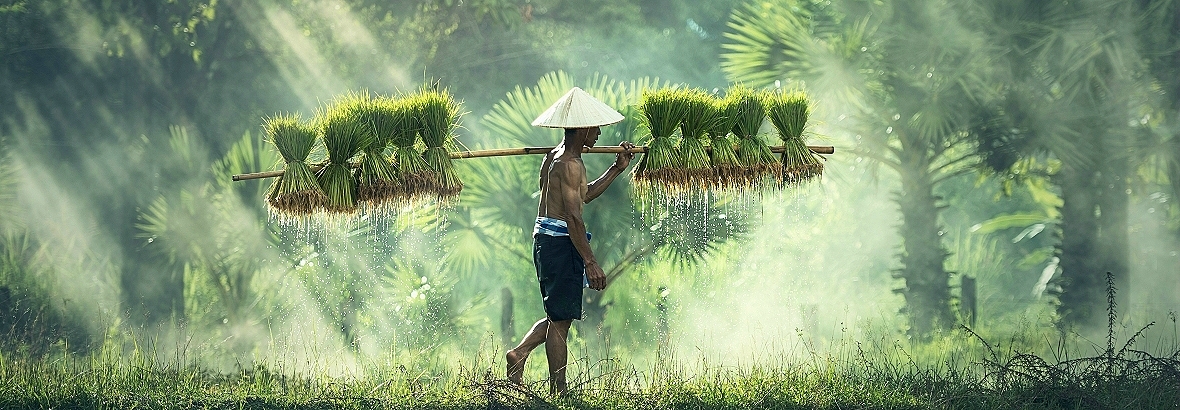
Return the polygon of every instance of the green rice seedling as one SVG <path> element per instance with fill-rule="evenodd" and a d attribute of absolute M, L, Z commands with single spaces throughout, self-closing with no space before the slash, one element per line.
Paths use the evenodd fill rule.
<path fill-rule="evenodd" d="M 365 146 L 360 166 L 357 196 L 359 201 L 378 211 L 388 208 L 401 194 L 402 185 L 398 179 L 392 163 L 385 152 L 396 129 L 398 120 L 395 106 L 389 104 L 390 98 L 380 97 L 365 102 L 358 107 L 358 115 L 363 122 L 369 134 L 370 143 Z"/>
<path fill-rule="evenodd" d="M 753 89 L 739 85 L 730 89 L 726 98 L 730 99 L 727 114 L 735 118 L 734 134 L 738 140 L 736 154 L 746 176 L 743 181 L 748 188 L 759 189 L 765 179 L 777 175 L 782 168 L 766 144 L 758 134 L 766 116 L 763 96 Z"/>
<path fill-rule="evenodd" d="M 450 150 L 454 150 L 453 131 L 457 128 L 460 115 L 460 105 L 448 92 L 428 89 L 418 94 L 414 99 L 420 122 L 422 139 L 427 148 L 422 156 L 435 174 L 435 190 L 440 199 L 457 197 L 464 186 L 456 173 L 450 157 Z"/>
<path fill-rule="evenodd" d="M 684 105 L 679 103 L 677 93 L 674 88 L 665 88 L 657 90 L 643 90 L 638 108 L 642 116 L 641 123 L 649 133 L 648 148 L 634 172 L 635 187 L 641 193 L 655 189 L 666 188 L 675 191 L 681 184 L 681 173 L 678 168 L 682 162 L 677 151 L 674 133 L 685 115 Z"/>
<path fill-rule="evenodd" d="M 308 216 L 325 205 L 326 197 L 317 182 L 313 172 L 306 162 L 317 136 L 314 129 L 301 121 L 299 115 L 280 114 L 264 119 L 264 129 L 268 140 L 273 144 L 285 161 L 284 174 L 275 180 L 266 196 L 268 208 L 273 214 L 283 217 L 298 218 Z"/>
<path fill-rule="evenodd" d="M 682 137 L 679 150 L 685 188 L 698 190 L 709 188 L 712 178 L 712 169 L 709 155 L 705 149 L 705 145 L 708 132 L 719 119 L 714 115 L 713 98 L 703 90 L 697 89 L 685 89 L 679 91 L 679 102 L 683 105 L 684 117 L 680 124 L 680 128 Z"/>
<path fill-rule="evenodd" d="M 368 100 L 368 96 L 360 93 L 350 93 L 339 98 L 319 113 L 319 125 L 326 150 L 328 154 L 329 163 L 317 173 L 318 182 L 327 197 L 326 210 L 331 213 L 353 213 L 357 210 L 356 180 L 349 161 L 369 144 L 369 136 L 358 108 Z"/>
<path fill-rule="evenodd" d="M 389 100 L 384 103 L 392 109 L 395 116 L 395 121 L 391 139 L 393 150 L 392 160 L 395 165 L 397 180 L 401 182 L 401 202 L 408 203 L 437 192 L 435 173 L 416 147 L 421 138 L 419 136 L 421 126 L 418 111 L 417 101 L 412 97 L 399 100 Z"/>
<path fill-rule="evenodd" d="M 741 185 L 739 181 L 742 177 L 741 166 L 736 154 L 735 144 L 729 133 L 735 125 L 736 118 L 727 114 L 726 100 L 712 98 L 708 115 L 714 118 L 708 130 L 709 140 L 711 149 L 710 154 L 710 160 L 712 168 L 712 182 L 711 186 L 715 188 L 726 189 Z"/>
<path fill-rule="evenodd" d="M 784 150 L 782 154 L 782 173 L 779 182 L 784 185 L 792 185 L 807 181 L 822 174 L 823 166 L 817 155 L 808 149 L 803 139 L 803 133 L 810 113 L 809 100 L 806 94 L 800 91 L 771 93 L 768 97 L 767 113 L 784 144 Z"/>

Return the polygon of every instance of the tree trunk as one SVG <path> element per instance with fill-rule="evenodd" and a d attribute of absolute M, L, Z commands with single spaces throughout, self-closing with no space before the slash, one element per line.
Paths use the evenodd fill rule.
<path fill-rule="evenodd" d="M 1060 266 L 1062 273 L 1058 281 L 1060 288 L 1057 296 L 1060 303 L 1057 308 L 1062 327 L 1077 326 L 1089 328 L 1102 326 L 1104 321 L 1105 296 L 1103 286 L 1105 273 L 1099 257 L 1098 234 L 1098 208 L 1096 179 L 1097 171 L 1072 164 L 1064 164 L 1056 179 L 1062 191 Z"/>
<path fill-rule="evenodd" d="M 904 288 L 897 291 L 905 297 L 905 308 L 909 321 L 909 335 L 925 340 L 935 331 L 948 328 L 955 322 L 950 302 L 949 272 L 945 268 L 945 262 L 949 254 L 942 246 L 938 219 L 940 211 L 934 191 L 933 175 L 930 170 L 931 156 L 921 144 L 915 144 L 913 149 L 903 150 L 901 161 L 901 191 L 897 200 L 902 214 L 902 223 L 900 230 L 903 246 L 901 257 L 902 268 L 893 275 L 905 281 Z"/>
<path fill-rule="evenodd" d="M 1102 175 L 1099 201 L 1098 234 L 1100 270 L 1103 276 L 1107 272 L 1112 273 L 1116 290 L 1116 308 L 1125 314 L 1130 311 L 1130 253 L 1128 223 L 1130 202 L 1129 185 L 1127 175 L 1130 169 L 1129 161 L 1125 156 L 1117 154 L 1105 159 Z M 1101 290 L 1106 291 L 1104 282 Z M 1116 152 L 1113 148 L 1107 152 Z"/>
<path fill-rule="evenodd" d="M 1074 165 L 1064 165 L 1057 179 L 1062 192 L 1064 203 L 1062 210 L 1061 278 L 1058 310 L 1063 326 L 1077 326 L 1099 330 L 1106 326 L 1106 292 L 1105 275 L 1108 271 L 1113 275 L 1117 292 L 1116 304 L 1124 309 L 1129 308 L 1130 254 L 1128 233 L 1129 194 L 1126 174 L 1129 166 L 1126 158 L 1113 156 L 1094 159 L 1102 161 L 1101 172 Z"/>
<path fill-rule="evenodd" d="M 961 276 L 960 297 L 960 315 L 966 321 L 967 326 L 975 327 L 976 324 L 978 307 L 977 302 L 977 290 L 975 277 Z"/>

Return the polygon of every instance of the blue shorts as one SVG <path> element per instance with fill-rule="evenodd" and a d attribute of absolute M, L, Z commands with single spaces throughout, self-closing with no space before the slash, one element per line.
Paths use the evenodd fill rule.
<path fill-rule="evenodd" d="M 568 236 L 551 236 L 537 233 L 534 237 L 533 255 L 545 311 L 550 321 L 560 321 L 582 319 L 582 293 L 585 282 L 585 267 L 583 259 Z"/>

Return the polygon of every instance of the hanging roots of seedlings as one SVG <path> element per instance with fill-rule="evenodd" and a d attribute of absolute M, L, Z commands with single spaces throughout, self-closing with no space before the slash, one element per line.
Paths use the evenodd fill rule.
<path fill-rule="evenodd" d="M 765 110 L 763 98 L 757 91 L 743 86 L 737 86 L 730 89 L 727 96 L 728 101 L 727 114 L 734 118 L 733 132 L 738 140 L 736 152 L 739 162 L 742 166 L 744 176 L 742 182 L 747 188 L 760 189 L 767 178 L 779 175 L 781 166 L 767 145 L 757 133 L 765 119 Z"/>
<path fill-rule="evenodd" d="M 677 186 L 670 183 L 670 181 L 677 181 L 675 163 L 672 157 L 676 149 L 671 138 L 651 139 L 647 147 L 647 151 L 640 160 L 633 172 L 633 181 L 636 191 L 641 195 L 656 193 L 670 193 L 676 191 Z"/>
<path fill-rule="evenodd" d="M 683 104 L 678 103 L 677 93 L 672 87 L 658 90 L 644 90 L 639 105 L 639 110 L 642 115 L 642 123 L 649 132 L 650 138 L 647 144 L 648 148 L 634 172 L 633 178 L 638 192 L 643 193 L 653 190 L 675 192 L 684 184 L 683 171 L 678 168 L 683 162 L 680 158 L 673 135 L 685 114 Z"/>
<path fill-rule="evenodd" d="M 684 117 L 680 124 L 680 128 L 682 137 L 679 150 L 684 187 L 688 190 L 702 190 L 708 188 L 712 183 L 713 176 L 709 155 L 705 148 L 705 140 L 709 131 L 718 119 L 714 115 L 713 98 L 703 90 L 697 89 L 685 89 L 678 92 L 678 102 L 683 105 Z"/>
<path fill-rule="evenodd" d="M 780 183 L 786 186 L 796 184 L 807 181 L 822 174 L 823 166 L 817 155 L 807 148 L 802 137 L 809 115 L 809 103 L 807 95 L 800 91 L 786 93 L 772 93 L 768 98 L 767 113 L 772 123 L 778 131 L 784 145 L 784 150 L 781 157 L 782 171 Z"/>
<path fill-rule="evenodd" d="M 269 210 L 274 214 L 283 217 L 299 218 L 308 216 L 325 205 L 326 197 L 317 182 L 313 172 L 306 161 L 316 141 L 316 132 L 309 126 L 301 122 L 298 115 L 277 115 L 264 120 L 264 129 L 268 139 L 276 148 L 286 163 L 284 174 L 275 180 L 266 196 Z"/>
<path fill-rule="evenodd" d="M 324 209 L 330 213 L 353 213 L 357 210 L 356 180 L 348 162 L 368 145 L 368 135 L 359 114 L 358 107 L 369 99 L 365 93 L 351 93 L 339 99 L 320 113 L 320 125 L 325 146 L 330 162 L 317 175 L 318 181 L 328 199 Z"/>
<path fill-rule="evenodd" d="M 727 115 L 724 101 L 713 98 L 707 115 L 713 118 L 707 131 L 710 139 L 710 161 L 712 168 L 711 188 L 720 189 L 728 189 L 743 185 L 739 181 L 742 177 L 741 167 L 735 151 L 735 145 L 729 134 L 734 125 L 734 119 Z"/>
<path fill-rule="evenodd" d="M 441 200 L 458 196 L 462 189 L 463 185 L 454 168 L 448 151 L 454 149 L 453 132 L 458 126 L 458 120 L 460 116 L 460 106 L 448 92 L 426 89 L 413 98 L 420 121 L 422 139 L 427 148 L 423 154 L 425 161 L 435 173 L 434 188 L 437 195 Z"/>
<path fill-rule="evenodd" d="M 369 142 L 364 149 L 360 169 L 357 196 L 359 201 L 366 204 L 372 209 L 379 212 L 387 211 L 403 194 L 403 186 L 398 179 L 393 165 L 384 153 L 397 126 L 396 108 L 391 104 L 391 99 L 382 97 L 367 102 L 359 107 L 358 117 L 369 132 Z"/>
<path fill-rule="evenodd" d="M 783 168 L 781 179 L 781 183 L 785 186 L 795 185 L 800 183 L 809 181 L 823 174 L 824 166 L 817 155 L 812 151 L 800 140 L 796 141 L 785 142 L 784 151 L 782 154 Z"/>

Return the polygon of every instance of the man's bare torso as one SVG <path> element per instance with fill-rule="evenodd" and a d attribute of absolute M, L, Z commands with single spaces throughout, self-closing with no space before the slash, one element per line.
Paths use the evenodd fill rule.
<path fill-rule="evenodd" d="M 559 147 L 545 156 L 540 172 L 540 198 L 538 212 L 538 216 L 548 217 L 568 221 L 572 220 L 574 215 L 581 215 L 583 200 L 586 196 L 587 188 L 584 165 L 580 157 L 566 156 L 563 147 Z M 577 194 L 578 198 L 565 198 Z"/>

